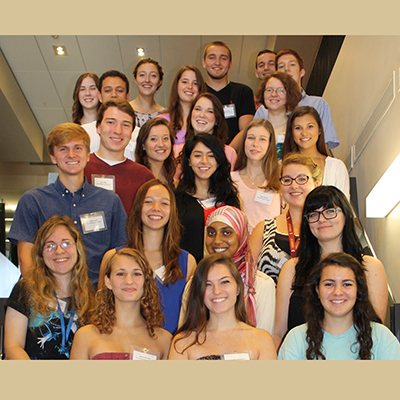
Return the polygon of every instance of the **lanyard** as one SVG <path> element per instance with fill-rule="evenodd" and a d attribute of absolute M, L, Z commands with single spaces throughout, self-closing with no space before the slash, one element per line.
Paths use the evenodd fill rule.
<path fill-rule="evenodd" d="M 72 325 L 75 313 L 76 312 L 73 308 L 70 313 L 70 318 L 68 324 L 67 329 L 65 329 L 65 324 L 64 315 L 62 312 L 58 299 L 57 295 L 56 297 L 57 301 L 57 307 L 61 325 L 62 339 L 62 354 L 65 354 L 65 345 L 71 330 Z"/>
<path fill-rule="evenodd" d="M 296 241 L 295 238 L 291 216 L 289 210 L 287 213 L 287 218 L 286 216 L 287 221 L 288 235 L 289 239 L 290 253 L 291 258 L 292 258 L 296 257 L 297 253 L 298 246 L 299 246 L 300 239 L 299 237 Z"/>

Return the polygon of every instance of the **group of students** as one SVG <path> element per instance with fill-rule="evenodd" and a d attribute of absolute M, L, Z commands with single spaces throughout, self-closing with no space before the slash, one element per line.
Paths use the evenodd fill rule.
<path fill-rule="evenodd" d="M 180 68 L 172 84 L 167 110 L 154 101 L 154 94 L 162 84 L 163 70 L 155 60 L 142 59 L 132 72 L 139 95 L 129 103 L 129 83 L 124 75 L 110 70 L 99 78 L 93 74 L 84 74 L 78 79 L 74 93 L 74 124 L 62 124 L 49 135 L 48 146 L 59 172 L 59 179 L 38 197 L 38 188 L 26 194 L 18 206 L 9 238 L 18 244 L 18 254 L 30 259 L 6 306 L 5 351 L 8 359 L 344 359 L 400 359 L 400 344 L 384 324 L 388 295 L 385 271 L 380 261 L 365 254 L 356 233 L 353 213 L 349 200 L 349 177 L 343 162 L 327 155 L 330 141 L 325 139 L 323 118 L 317 109 L 321 102 L 303 94 L 295 77 L 305 75 L 295 51 L 282 51 L 275 56 L 275 69 L 286 70 L 264 74 L 257 70 L 261 78 L 256 98 L 266 116 L 248 121 L 237 116 L 238 133 L 232 137 L 227 121 L 231 112 L 209 88 L 209 83 L 226 77 L 233 60 L 229 48 L 221 42 L 215 42 L 205 48 L 203 64 L 212 80 L 205 83 L 199 70 L 191 65 Z M 119 204 L 105 210 L 92 196 L 92 209 L 77 210 L 93 185 L 97 186 L 98 196 Z M 58 202 L 69 201 L 61 211 L 53 204 L 43 204 L 57 191 Z M 113 230 L 118 230 L 111 241 L 105 237 Z M 298 104 L 305 99 L 317 107 Z M 93 133 L 99 142 L 93 147 Z M 25 227 L 36 236 L 23 232 Z M 127 163 L 130 168 L 120 172 Z"/>

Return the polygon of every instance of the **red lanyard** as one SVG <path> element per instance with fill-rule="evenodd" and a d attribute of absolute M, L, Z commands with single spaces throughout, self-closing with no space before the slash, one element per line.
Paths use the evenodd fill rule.
<path fill-rule="evenodd" d="M 290 249 L 290 254 L 291 258 L 292 258 L 296 257 L 297 253 L 298 246 L 299 246 L 300 239 L 299 237 L 296 241 L 295 238 L 291 216 L 289 211 L 288 210 L 286 220 L 287 218 L 287 224 L 289 241 Z"/>

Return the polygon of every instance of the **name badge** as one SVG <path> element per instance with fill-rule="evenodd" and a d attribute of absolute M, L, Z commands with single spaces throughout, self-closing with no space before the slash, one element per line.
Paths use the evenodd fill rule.
<path fill-rule="evenodd" d="M 250 357 L 248 353 L 232 353 L 230 354 L 226 354 L 222 355 L 223 360 L 250 360 Z"/>
<path fill-rule="evenodd" d="M 85 214 L 80 215 L 80 219 L 82 227 L 83 233 L 86 234 L 100 231 L 107 230 L 107 226 L 104 213 L 103 211 L 99 211 L 101 212 L 97 212 Z"/>
<path fill-rule="evenodd" d="M 285 135 L 277 135 L 277 143 L 284 143 L 285 137 Z"/>
<path fill-rule="evenodd" d="M 235 104 L 227 104 L 229 105 L 224 105 L 223 107 L 225 119 L 227 119 L 236 117 L 236 111 Z"/>
<path fill-rule="evenodd" d="M 212 198 L 202 200 L 198 200 L 200 204 L 201 204 L 203 208 L 207 210 L 208 209 L 215 207 L 215 203 L 216 197 L 212 197 Z"/>
<path fill-rule="evenodd" d="M 156 270 L 154 272 L 157 278 L 162 282 L 164 281 L 165 273 L 165 267 L 164 265 L 162 266 Z"/>
<path fill-rule="evenodd" d="M 160 358 L 160 353 L 158 352 L 152 351 L 144 347 L 140 348 L 136 346 L 132 345 L 131 348 L 131 354 L 130 359 L 133 360 L 156 360 Z"/>
<path fill-rule="evenodd" d="M 269 205 L 271 204 L 273 198 L 273 194 L 259 190 L 258 189 L 254 198 L 254 201 L 264 204 Z"/>
<path fill-rule="evenodd" d="M 92 174 L 91 176 L 92 180 L 92 184 L 97 187 L 98 187 L 115 192 L 115 176 L 111 175 L 105 176 L 107 175 L 98 175 Z"/>

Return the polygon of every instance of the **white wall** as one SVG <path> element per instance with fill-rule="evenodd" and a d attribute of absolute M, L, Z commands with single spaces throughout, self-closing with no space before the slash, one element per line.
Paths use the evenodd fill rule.
<path fill-rule="evenodd" d="M 391 289 L 396 301 L 400 303 L 400 259 L 398 255 L 400 247 L 400 204 L 385 219 L 365 219 L 365 198 L 387 168 L 400 152 L 400 97 L 399 87 L 400 49 L 400 36 L 347 36 L 344 42 L 323 96 L 331 106 L 333 117 L 341 145 L 334 151 L 334 155 L 344 160 L 349 156 L 351 147 L 355 142 L 364 128 L 395 71 L 396 98 L 385 117 L 378 127 L 370 141 L 349 175 L 356 177 L 357 182 L 360 218 L 363 225 L 366 230 L 377 256 L 384 264 Z M 398 180 L 392 185 L 400 185 L 400 174 Z"/>

